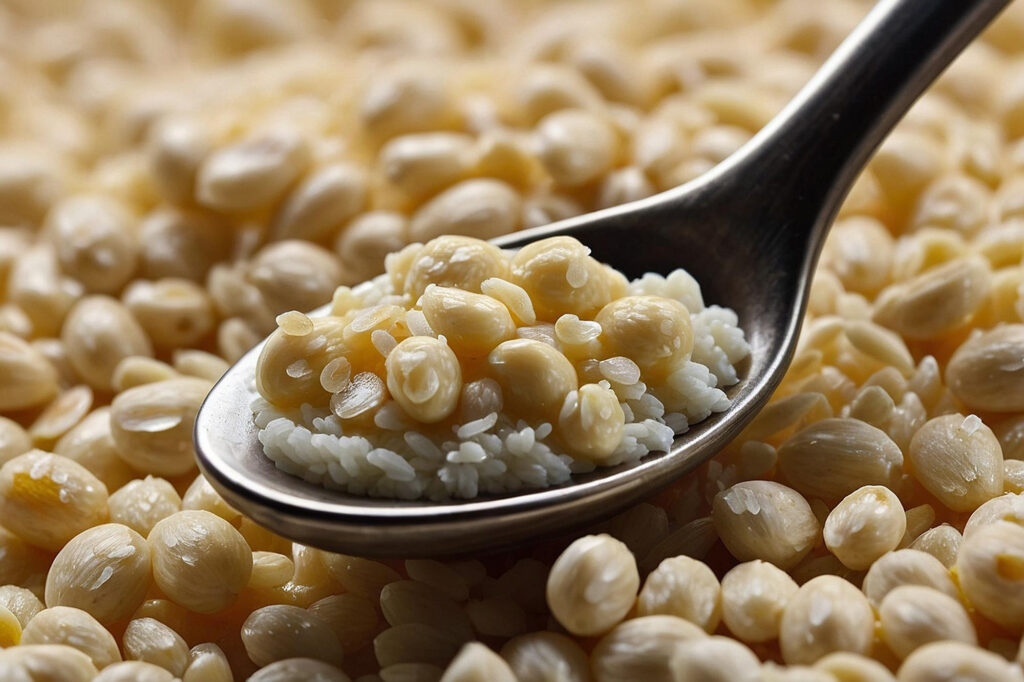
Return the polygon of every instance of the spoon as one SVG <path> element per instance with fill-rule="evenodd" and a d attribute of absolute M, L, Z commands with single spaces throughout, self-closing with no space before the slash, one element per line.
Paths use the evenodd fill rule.
<path fill-rule="evenodd" d="M 571 235 L 591 248 L 593 257 L 635 277 L 650 271 L 665 273 L 682 266 L 701 284 L 706 300 L 735 309 L 752 350 L 742 381 L 729 390 L 732 407 L 707 419 L 676 438 L 669 453 L 653 453 L 636 463 L 599 469 L 563 486 L 519 494 L 440 503 L 356 497 L 314 485 L 276 469 L 262 451 L 249 407 L 251 382 L 262 343 L 243 356 L 211 390 L 196 419 L 194 437 L 201 470 L 226 501 L 261 524 L 286 537 L 329 550 L 374 557 L 440 556 L 492 550 L 576 529 L 612 515 L 658 491 L 719 452 L 759 411 L 780 381 L 792 356 L 818 254 L 843 198 L 874 149 L 925 88 L 1010 0 L 881 0 L 782 112 L 737 152 L 709 172 L 684 185 L 649 198 L 500 238 L 494 243 L 512 249 L 551 235 Z M 325 314 L 327 306 L 310 314 Z"/>

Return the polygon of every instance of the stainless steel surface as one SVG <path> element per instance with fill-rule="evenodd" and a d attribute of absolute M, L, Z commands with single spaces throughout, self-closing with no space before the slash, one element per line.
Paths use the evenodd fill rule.
<path fill-rule="evenodd" d="M 714 455 L 747 424 L 769 397 L 789 363 L 805 306 L 809 283 L 824 237 L 851 183 L 877 145 L 928 84 L 1006 4 L 1009 0 L 882 0 L 788 106 L 741 150 L 704 176 L 681 187 L 647 199 L 502 238 L 501 246 L 514 247 L 554 234 L 571 234 L 592 248 L 594 256 L 632 276 L 684 267 L 701 283 L 706 301 L 736 309 L 753 351 L 740 383 L 730 391 L 734 406 L 677 438 L 670 453 L 656 453 L 635 464 L 599 470 L 560 487 L 502 497 L 439 504 L 362 498 L 323 489 L 277 470 L 261 451 L 248 407 L 247 389 L 260 347 L 253 349 L 230 370 L 210 393 L 196 421 L 195 440 L 201 469 L 227 501 L 272 530 L 302 542 L 332 550 L 369 556 L 433 556 L 495 549 L 574 529 L 608 516 L 652 494 Z"/>

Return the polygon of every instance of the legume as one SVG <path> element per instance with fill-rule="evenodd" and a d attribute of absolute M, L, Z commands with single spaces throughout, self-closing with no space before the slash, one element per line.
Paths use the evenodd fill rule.
<path fill-rule="evenodd" d="M 1024 90 L 1019 75 L 1024 13 L 1016 3 L 930 89 L 873 157 L 839 212 L 817 270 L 796 359 L 766 410 L 719 456 L 657 497 L 575 536 L 479 560 L 374 561 L 295 546 L 232 510 L 192 468 L 191 418 L 212 381 L 292 310 L 293 331 L 304 329 L 303 312 L 333 300 L 337 316 L 365 307 L 359 283 L 385 271 L 396 294 L 436 306 L 447 288 L 482 296 L 496 316 L 463 340 L 441 314 L 402 304 L 346 333 L 343 326 L 271 342 L 288 348 L 263 386 L 295 408 L 345 389 L 364 371 L 381 378 L 348 402 L 346 429 L 382 410 L 378 430 L 410 424 L 384 383 L 384 356 L 411 334 L 445 340 L 465 364 L 451 421 L 460 428 L 516 405 L 511 389 L 480 369 L 498 343 L 526 339 L 560 350 L 577 376 L 544 417 L 580 467 L 621 461 L 606 445 L 661 409 L 703 418 L 670 390 L 642 400 L 623 391 L 632 377 L 659 375 L 661 348 L 633 343 L 612 299 L 659 296 L 682 304 L 692 325 L 671 332 L 710 374 L 675 377 L 721 389 L 736 358 L 720 355 L 724 318 L 685 276 L 644 276 L 640 289 L 585 259 L 569 273 L 572 249 L 549 241 L 550 261 L 527 251 L 519 264 L 481 239 L 647 196 L 708 170 L 764 125 L 867 9 L 864 0 L 565 3 L 267 0 L 174 2 L 6 3 L 0 13 L 0 340 L 0 462 L 21 475 L 0 498 L 0 644 L 0 679 L 207 682 L 211 680 L 436 682 L 468 640 L 482 639 L 508 662 L 473 645 L 447 679 L 514 675 L 523 682 L 705 679 L 931 681 L 957 674 L 979 680 L 1020 681 L 1017 535 L 1024 522 L 1018 461 L 1024 456 L 1021 381 Z M 637 582 L 600 640 L 563 633 L 545 591 L 553 561 L 573 539 L 601 532 L 618 539 L 615 565 L 635 563 Z M 323 650 L 346 652 L 340 665 L 293 657 L 256 669 L 241 639 L 242 624 L 255 612 L 282 605 L 307 610 L 327 624 Z M 363 364 L 292 366 L 319 336 L 358 348 Z M 885 486 L 887 524 L 868 522 L 841 501 L 865 486 Z M 167 592 L 144 569 L 144 554 L 159 566 L 199 567 Z M 876 637 L 869 652 L 832 652 L 807 665 L 784 662 L 837 646 L 860 650 L 869 620 Z M 199 512 L 212 539 L 210 546 L 186 533 L 179 514 Z M 836 540 L 871 528 L 888 530 L 875 549 Z M 160 649 L 174 672 L 142 661 L 114 663 L 120 651 L 148 657 Z M 820 604 L 818 575 L 850 582 Z M 721 621 L 708 639 L 706 613 L 720 592 Z M 258 627 L 251 638 L 266 655 L 275 637 Z M 517 437 L 524 450 L 538 441 L 537 423 Z M 690 617 L 640 614 L 642 604 Z M 891 548 L 898 522 L 894 495 L 907 530 Z"/>

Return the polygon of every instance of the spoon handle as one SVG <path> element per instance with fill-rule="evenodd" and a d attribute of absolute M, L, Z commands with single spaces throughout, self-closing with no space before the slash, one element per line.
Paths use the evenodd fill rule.
<path fill-rule="evenodd" d="M 777 225 L 780 239 L 808 253 L 812 265 L 840 204 L 873 151 L 923 91 L 961 51 L 1010 1 L 1006 0 L 881 0 L 839 47 L 794 99 L 735 156 L 722 165 L 749 183 L 748 194 L 759 202 L 762 226 Z"/>

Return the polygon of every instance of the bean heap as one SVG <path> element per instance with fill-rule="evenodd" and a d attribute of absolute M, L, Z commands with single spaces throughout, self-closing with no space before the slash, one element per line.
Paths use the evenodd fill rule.
<path fill-rule="evenodd" d="M 228 364 L 274 329 L 277 315 L 329 303 L 335 290 L 380 274 L 386 255 L 448 234 L 483 239 L 646 196 L 693 178 L 722 160 L 770 120 L 868 9 L 863 0 L 606 0 L 601 2 L 482 0 L 92 0 L 10 0 L 0 6 L 0 646 L 0 678 L 16 680 L 338 681 L 729 680 L 1021 680 L 1024 579 L 1024 6 L 1015 3 L 927 92 L 875 154 L 845 202 L 819 265 L 796 358 L 769 405 L 721 455 L 659 495 L 590 530 L 501 555 L 453 560 L 377 561 L 299 546 L 262 528 L 226 504 L 196 472 L 189 431 L 201 399 Z"/>

